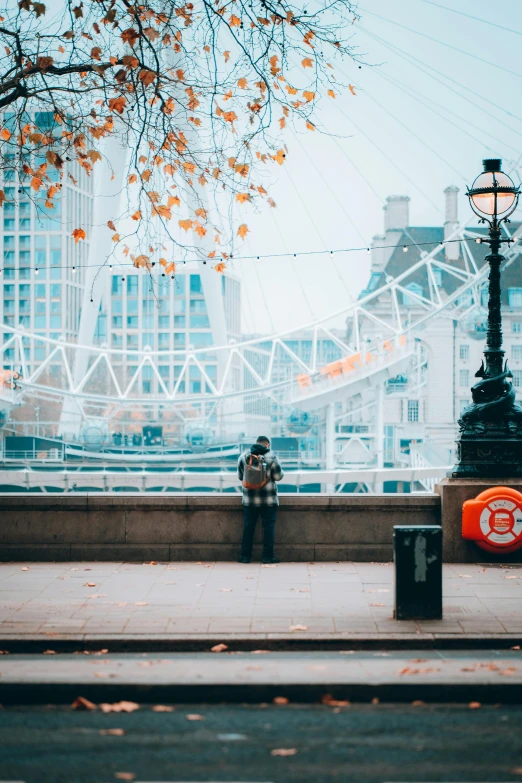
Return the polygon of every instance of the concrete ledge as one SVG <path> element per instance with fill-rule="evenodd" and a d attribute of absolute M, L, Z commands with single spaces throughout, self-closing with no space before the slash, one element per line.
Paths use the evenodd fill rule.
<path fill-rule="evenodd" d="M 5 560 L 158 560 L 233 560 L 237 558 L 242 529 L 242 506 L 239 496 L 191 493 L 171 495 L 148 493 L 144 495 L 127 494 L 80 493 L 61 495 L 43 495 L 13 494 L 0 496 L 0 559 Z M 436 524 L 440 522 L 440 495 L 343 495 L 323 496 L 302 494 L 281 497 L 276 536 L 278 552 L 282 559 L 292 561 L 323 560 L 391 560 L 393 525 Z M 260 554 L 261 528 L 259 524 L 256 537 L 256 557 Z"/>

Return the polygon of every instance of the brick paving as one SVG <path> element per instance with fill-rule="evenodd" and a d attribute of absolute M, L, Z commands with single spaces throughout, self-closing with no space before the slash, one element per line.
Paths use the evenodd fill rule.
<path fill-rule="evenodd" d="M 522 634 L 522 566 L 448 564 L 444 566 L 444 620 L 424 622 L 397 621 L 393 619 L 393 566 L 389 563 L 284 563 L 273 567 L 256 564 L 174 562 L 150 564 L 108 562 L 54 563 L 29 562 L 0 564 L 0 639 L 60 637 L 69 638 L 124 638 L 163 637 L 174 639 L 204 637 L 276 638 L 280 637 L 319 638 L 377 637 L 421 635 L 492 636 Z"/>

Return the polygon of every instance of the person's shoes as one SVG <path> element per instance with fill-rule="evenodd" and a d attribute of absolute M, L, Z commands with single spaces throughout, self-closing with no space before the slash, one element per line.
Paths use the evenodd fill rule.
<path fill-rule="evenodd" d="M 251 562 L 251 558 L 244 556 L 240 556 L 238 560 L 238 563 L 242 563 L 246 564 Z"/>
<path fill-rule="evenodd" d="M 270 557 L 262 557 L 261 563 L 265 564 L 279 564 L 281 561 L 277 558 L 274 556 Z"/>

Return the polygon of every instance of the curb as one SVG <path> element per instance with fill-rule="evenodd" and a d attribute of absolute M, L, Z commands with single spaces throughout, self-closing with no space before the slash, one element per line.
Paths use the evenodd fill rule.
<path fill-rule="evenodd" d="M 72 653 L 105 649 L 112 653 L 139 652 L 157 653 L 174 652 L 208 652 L 212 646 L 222 643 L 228 644 L 230 652 L 249 652 L 260 648 L 272 651 L 291 652 L 351 650 L 443 650 L 459 649 L 464 650 L 510 649 L 517 646 L 522 647 L 522 635 L 494 635 L 480 634 L 472 635 L 452 634 L 374 634 L 348 635 L 316 634 L 312 636 L 276 634 L 263 634 L 243 636 L 239 634 L 201 635 L 164 635 L 123 637 L 119 635 L 88 634 L 79 636 L 63 635 L 12 637 L 0 635 L 0 650 L 15 654 L 39 654 L 51 648 L 58 653 Z"/>
<path fill-rule="evenodd" d="M 76 698 L 81 696 L 95 703 L 133 700 L 140 704 L 166 703 L 179 704 L 242 703 L 269 704 L 277 697 L 285 697 L 291 703 L 322 703 L 328 693 L 331 707 L 339 706 L 330 700 L 358 703 L 407 703 L 416 702 L 469 704 L 476 701 L 480 704 L 522 704 L 522 683 L 407 683 L 387 682 L 375 684 L 347 683 L 307 683 L 287 685 L 259 684 L 143 684 L 125 683 L 89 684 L 73 683 L 6 683 L 0 686 L 0 703 L 5 706 L 40 705 L 71 705 Z"/>

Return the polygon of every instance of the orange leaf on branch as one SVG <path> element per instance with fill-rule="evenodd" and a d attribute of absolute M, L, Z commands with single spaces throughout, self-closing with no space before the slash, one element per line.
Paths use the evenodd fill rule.
<path fill-rule="evenodd" d="M 238 229 L 237 234 L 239 236 L 244 240 L 249 230 L 246 224 L 241 224 Z"/>
<path fill-rule="evenodd" d="M 179 219 L 178 224 L 181 228 L 187 232 L 193 227 L 193 222 L 190 218 L 185 220 L 180 220 Z"/>
<path fill-rule="evenodd" d="M 219 262 L 214 266 L 214 270 L 219 273 L 224 273 L 224 272 L 226 268 L 226 264 L 223 262 Z"/>
<path fill-rule="evenodd" d="M 85 240 L 86 238 L 86 233 L 84 229 L 80 228 L 77 228 L 72 231 L 71 236 L 73 237 L 76 244 L 81 240 Z"/>
<path fill-rule="evenodd" d="M 307 57 L 308 58 L 304 58 L 301 63 L 303 68 L 308 68 L 306 67 L 312 68 L 313 66 L 313 61 L 311 58 Z"/>

